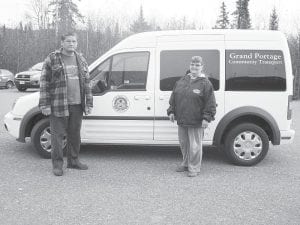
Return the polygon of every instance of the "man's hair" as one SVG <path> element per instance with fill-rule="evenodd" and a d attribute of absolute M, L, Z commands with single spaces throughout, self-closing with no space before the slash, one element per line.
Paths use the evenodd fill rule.
<path fill-rule="evenodd" d="M 61 41 L 64 41 L 67 37 L 72 36 L 76 37 L 77 40 L 77 34 L 74 32 L 70 32 L 63 34 L 61 37 Z"/>

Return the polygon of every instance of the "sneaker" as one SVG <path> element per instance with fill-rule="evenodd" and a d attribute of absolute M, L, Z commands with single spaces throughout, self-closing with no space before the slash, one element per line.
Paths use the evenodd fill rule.
<path fill-rule="evenodd" d="M 82 170 L 87 170 L 88 168 L 88 166 L 84 164 L 83 164 L 77 160 L 76 161 L 72 163 L 68 162 L 67 164 L 67 168 Z"/>
<path fill-rule="evenodd" d="M 176 168 L 176 172 L 181 172 L 188 171 L 188 168 L 184 166 L 179 166 Z"/>
<path fill-rule="evenodd" d="M 189 177 L 196 177 L 198 174 L 198 172 L 191 172 L 189 171 L 187 175 Z"/>
<path fill-rule="evenodd" d="M 54 168 L 53 170 L 53 174 L 56 176 L 62 176 L 63 174 L 63 170 L 58 168 Z"/>

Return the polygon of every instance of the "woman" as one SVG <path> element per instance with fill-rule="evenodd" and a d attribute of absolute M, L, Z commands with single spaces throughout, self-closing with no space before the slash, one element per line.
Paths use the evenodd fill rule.
<path fill-rule="evenodd" d="M 173 123 L 176 118 L 178 126 L 178 137 L 183 158 L 183 162 L 181 164 L 176 170 L 178 172 L 188 171 L 188 177 L 194 177 L 199 175 L 202 158 L 202 141 L 204 130 L 214 118 L 216 111 L 216 105 L 213 87 L 211 83 L 203 72 L 203 62 L 202 57 L 193 55 L 190 66 L 190 72 L 177 81 L 175 85 L 169 101 L 170 106 L 167 111 L 169 118 Z"/>

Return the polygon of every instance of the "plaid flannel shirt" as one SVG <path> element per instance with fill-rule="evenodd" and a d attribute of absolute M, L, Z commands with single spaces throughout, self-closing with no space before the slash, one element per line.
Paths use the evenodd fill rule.
<path fill-rule="evenodd" d="M 55 116 L 60 117 L 69 116 L 67 94 L 67 84 L 66 71 L 62 62 L 62 49 L 54 51 L 48 55 L 44 62 L 43 68 L 40 80 L 40 94 L 39 105 L 40 109 L 51 108 L 51 114 Z M 78 73 L 80 86 L 81 102 L 82 107 L 84 111 L 86 107 L 93 107 L 93 98 L 91 90 L 90 82 L 90 78 L 88 70 L 88 65 L 86 61 L 83 56 L 79 53 L 75 52 L 76 59 L 78 67 Z"/>

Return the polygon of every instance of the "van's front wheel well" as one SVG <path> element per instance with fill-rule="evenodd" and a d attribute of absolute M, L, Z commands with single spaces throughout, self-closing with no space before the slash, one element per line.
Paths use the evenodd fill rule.
<path fill-rule="evenodd" d="M 268 123 L 267 121 L 266 121 L 262 118 L 258 116 L 252 115 L 246 115 L 237 118 L 231 121 L 226 127 L 222 134 L 221 143 L 219 144 L 224 145 L 226 137 L 226 136 L 229 132 L 232 129 L 238 125 L 242 123 L 251 123 L 256 125 L 262 128 L 266 133 L 269 139 L 269 140 L 273 142 L 274 138 L 274 135 L 271 127 Z"/>
<path fill-rule="evenodd" d="M 44 114 L 39 113 L 31 118 L 30 119 L 27 124 L 25 130 L 25 137 L 29 137 L 31 136 L 31 132 L 36 123 L 37 123 L 41 120 L 47 117 L 43 115 Z"/>

